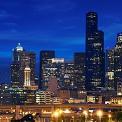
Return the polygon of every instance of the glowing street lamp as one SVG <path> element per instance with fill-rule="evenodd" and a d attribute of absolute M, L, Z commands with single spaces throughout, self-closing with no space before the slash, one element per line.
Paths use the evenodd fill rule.
<path fill-rule="evenodd" d="M 72 112 L 68 109 L 64 110 L 63 112 L 67 114 L 71 113 Z"/>
<path fill-rule="evenodd" d="M 54 111 L 52 115 L 52 118 L 53 116 L 56 120 L 56 122 L 58 122 L 59 114 L 59 112 L 58 111 Z"/>
<path fill-rule="evenodd" d="M 108 114 L 109 122 L 111 122 L 112 115 L 110 114 Z"/>
<path fill-rule="evenodd" d="M 87 122 L 88 113 L 85 109 L 83 112 L 83 114 L 85 117 L 85 122 Z"/>
<path fill-rule="evenodd" d="M 63 114 L 63 111 L 61 110 L 57 110 L 52 113 L 52 118 L 53 116 L 56 120 L 58 122 L 58 118 Z"/>
<path fill-rule="evenodd" d="M 53 113 L 53 117 L 58 118 L 59 117 L 59 113 L 60 112 L 56 111 Z"/>
<path fill-rule="evenodd" d="M 103 115 L 103 112 L 100 110 L 97 111 L 97 115 L 99 118 L 99 122 L 101 122 L 101 119 Z"/>

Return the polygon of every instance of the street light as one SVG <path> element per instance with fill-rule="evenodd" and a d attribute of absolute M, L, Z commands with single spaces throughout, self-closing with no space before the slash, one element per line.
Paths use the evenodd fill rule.
<path fill-rule="evenodd" d="M 99 118 L 99 122 L 101 122 L 101 119 L 103 115 L 103 111 L 99 110 L 97 111 L 97 115 Z"/>
<path fill-rule="evenodd" d="M 63 112 L 67 114 L 71 113 L 72 112 L 68 109 L 64 110 Z"/>
<path fill-rule="evenodd" d="M 110 114 L 108 114 L 109 122 L 111 122 L 111 119 L 112 115 Z"/>
<path fill-rule="evenodd" d="M 56 122 L 58 122 L 59 112 L 58 111 L 54 111 L 52 115 L 52 118 L 53 116 L 56 120 Z"/>
<path fill-rule="evenodd" d="M 56 120 L 56 122 L 58 122 L 58 118 L 63 114 L 63 111 L 61 110 L 57 110 L 52 113 L 52 118 L 53 116 Z"/>
<path fill-rule="evenodd" d="M 85 109 L 83 112 L 83 114 L 85 117 L 85 122 L 87 122 L 88 113 Z"/>
<path fill-rule="evenodd" d="M 59 117 L 59 113 L 60 112 L 56 111 L 53 113 L 53 117 L 58 118 Z"/>

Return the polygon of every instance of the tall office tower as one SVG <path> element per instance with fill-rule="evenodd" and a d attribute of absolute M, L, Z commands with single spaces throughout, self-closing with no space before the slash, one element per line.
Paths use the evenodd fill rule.
<path fill-rule="evenodd" d="M 86 84 L 85 86 L 87 91 L 92 90 L 90 91 L 95 90 L 96 90 L 100 88 L 104 85 L 105 69 L 105 65 L 104 42 L 104 34 L 103 32 L 98 30 L 98 18 L 96 13 L 94 12 L 89 12 L 86 17 Z"/>
<path fill-rule="evenodd" d="M 117 90 L 116 88 L 117 92 L 117 95 L 122 95 L 122 33 L 119 33 L 117 37 L 117 43 L 116 43 L 114 55 L 115 55 L 114 61 L 115 75 L 115 80 L 116 86 Z"/>
<path fill-rule="evenodd" d="M 20 86 L 20 82 L 19 77 L 20 79 L 19 72 L 19 63 L 16 63 L 12 62 L 11 67 L 11 83 L 12 87 L 16 87 Z"/>
<path fill-rule="evenodd" d="M 18 45 L 13 51 L 13 59 L 11 67 L 11 77 L 12 87 L 23 87 L 24 85 L 24 73 L 25 67 L 28 65 L 29 66 L 31 70 L 31 75 L 30 73 L 31 77 L 31 85 L 34 85 L 35 83 L 34 78 L 35 80 L 35 62 L 36 56 L 35 58 L 35 53 L 31 52 L 28 52 L 23 49 L 19 43 Z"/>
<path fill-rule="evenodd" d="M 70 62 L 66 62 L 65 64 L 65 68 L 64 79 L 64 86 L 67 88 L 75 88 L 76 86 L 75 82 L 74 78 L 75 80 L 74 71 L 74 63 Z"/>
<path fill-rule="evenodd" d="M 40 54 L 40 77 L 39 88 L 43 88 L 43 82 L 41 82 L 45 80 L 44 77 L 45 72 L 45 68 L 47 64 L 49 58 L 50 59 L 55 58 L 55 51 L 54 51 L 44 50 L 46 51 L 41 51 Z"/>
<path fill-rule="evenodd" d="M 30 87 L 31 85 L 31 70 L 29 66 L 26 66 L 24 70 L 24 87 Z"/>
<path fill-rule="evenodd" d="M 74 67 L 75 65 L 74 70 L 75 78 L 74 76 L 75 80 L 74 78 L 75 82 L 76 86 L 77 86 L 78 90 L 85 90 L 85 53 L 81 52 L 78 52 L 74 54 Z"/>
<path fill-rule="evenodd" d="M 30 76 L 31 84 L 33 87 L 35 84 L 35 68 L 36 56 L 34 52 L 30 52 L 26 51 L 22 53 L 20 63 L 20 67 L 21 77 L 21 81 L 24 81 L 24 70 L 27 65 L 30 67 L 31 72 Z"/>
<path fill-rule="evenodd" d="M 14 49 L 13 50 L 12 60 L 11 69 L 11 83 L 12 87 L 19 87 L 21 85 L 20 76 L 20 62 L 21 56 L 24 51 L 23 47 L 19 44 L 21 43 L 18 43 L 17 47 Z"/>
<path fill-rule="evenodd" d="M 114 79 L 115 81 L 114 76 L 114 47 L 113 49 L 107 50 L 106 53 L 106 88 L 109 90 L 115 90 L 115 84 Z"/>
<path fill-rule="evenodd" d="M 53 59 L 48 59 L 47 62 L 46 66 L 45 64 L 45 69 L 43 73 L 44 73 L 43 76 L 43 80 L 49 82 L 53 83 L 52 80 L 54 80 L 55 81 L 56 79 L 58 83 L 58 87 L 59 85 L 61 87 L 63 83 L 64 78 L 63 80 L 64 76 L 64 59 L 62 58 L 51 58 Z"/>

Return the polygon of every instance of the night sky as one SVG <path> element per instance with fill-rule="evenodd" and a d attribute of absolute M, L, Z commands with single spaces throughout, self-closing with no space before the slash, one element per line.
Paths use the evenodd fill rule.
<path fill-rule="evenodd" d="M 116 38 L 117 33 L 122 31 L 122 0 L 0 0 L 0 57 L 0 81 L 4 82 L 8 82 L 9 77 L 9 65 L 11 61 L 12 48 L 16 47 L 17 43 L 20 42 L 23 47 L 27 50 L 31 50 L 36 52 L 38 56 L 37 57 L 37 62 L 38 64 L 39 51 L 44 49 L 55 50 L 58 57 L 63 57 L 67 60 L 72 60 L 73 52 L 84 51 L 85 47 L 85 17 L 86 13 L 90 11 L 94 11 L 98 13 L 99 17 L 99 28 L 105 32 L 105 48 L 110 48 L 114 46 Z"/>

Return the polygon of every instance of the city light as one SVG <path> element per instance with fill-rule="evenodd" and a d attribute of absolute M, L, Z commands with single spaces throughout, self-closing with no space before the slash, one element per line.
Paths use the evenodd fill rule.
<path fill-rule="evenodd" d="M 112 117 L 110 113 L 108 116 L 110 119 Z"/>
<path fill-rule="evenodd" d="M 55 110 L 52 114 L 52 117 L 58 118 L 59 117 L 63 114 L 63 111 L 60 109 Z"/>
<path fill-rule="evenodd" d="M 72 112 L 68 109 L 64 110 L 63 112 L 67 114 Z"/>
<path fill-rule="evenodd" d="M 58 118 L 60 114 L 58 111 L 55 111 L 52 115 L 52 117 Z"/>
<path fill-rule="evenodd" d="M 83 116 L 84 114 L 86 118 L 88 115 L 88 111 L 84 110 L 83 112 Z"/>
<path fill-rule="evenodd" d="M 84 109 L 83 114 L 85 117 L 85 122 L 87 122 L 88 113 L 89 112 L 85 110 Z"/>
<path fill-rule="evenodd" d="M 97 116 L 101 118 L 103 115 L 103 111 L 99 110 L 97 112 Z"/>
<path fill-rule="evenodd" d="M 88 2 L 81 2 L 81 0 L 60 0 L 62 1 L 54 0 L 30 0 L 27 1 L 23 0 L 19 0 L 22 2 L 11 0 L 8 2 L 5 0 L 1 0 L 0 19 L 0 36 L 1 40 L 0 49 L 0 113 L 0 122 L 16 121 L 27 122 L 35 121 L 36 122 L 105 122 L 120 122 L 122 119 L 122 32 L 117 32 L 122 29 L 122 6 L 121 8 L 122 1 L 112 3 L 111 0 L 105 0 L 108 2 L 94 2 L 96 1 Z M 87 9 L 94 10 L 86 13 Z M 20 40 L 21 44 L 16 41 Z M 116 31 L 118 34 L 114 35 Z M 104 7 L 103 11 L 100 10 Z M 84 28 L 84 30 L 80 30 Z"/>
<path fill-rule="evenodd" d="M 101 122 L 101 119 L 103 115 L 103 111 L 99 110 L 98 109 L 97 113 L 96 113 L 99 118 L 99 122 Z"/>

